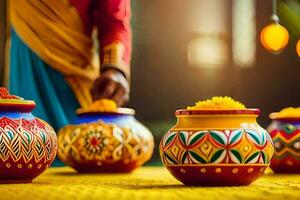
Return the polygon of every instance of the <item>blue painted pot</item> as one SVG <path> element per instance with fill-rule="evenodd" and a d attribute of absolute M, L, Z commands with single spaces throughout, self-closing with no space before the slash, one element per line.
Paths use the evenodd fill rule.
<path fill-rule="evenodd" d="M 126 108 L 120 108 L 117 112 L 113 113 L 103 112 L 91 112 L 79 114 L 73 123 L 61 129 L 58 134 L 58 142 L 59 146 L 58 155 L 61 160 L 67 165 L 71 166 L 79 172 L 129 172 L 144 164 L 148 160 L 150 159 L 153 152 L 154 144 L 153 137 L 150 131 L 143 125 L 134 118 L 134 110 Z"/>

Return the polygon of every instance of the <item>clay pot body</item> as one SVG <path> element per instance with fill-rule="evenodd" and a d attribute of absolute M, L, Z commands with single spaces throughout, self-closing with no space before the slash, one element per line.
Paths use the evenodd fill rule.
<path fill-rule="evenodd" d="M 273 146 L 272 141 L 268 133 L 261 127 L 257 124 L 256 119 L 259 114 L 259 110 L 255 109 L 248 109 L 244 110 L 176 110 L 177 124 L 166 133 L 163 137 L 160 144 L 160 154 L 163 163 L 173 176 L 186 185 L 215 186 L 223 186 L 248 185 L 264 174 L 264 172 L 268 165 L 273 154 Z"/>
<path fill-rule="evenodd" d="M 274 172 L 279 173 L 300 173 L 300 119 L 294 118 L 284 118 L 280 119 L 274 119 L 270 125 L 267 129 L 271 136 L 274 143 L 275 150 L 274 155 L 271 161 L 271 165 L 270 166 Z"/>
<path fill-rule="evenodd" d="M 59 131 L 58 137 L 59 145 L 58 156 L 65 164 L 71 166 L 79 172 L 129 172 L 144 164 L 144 163 L 150 159 L 153 152 L 154 144 L 153 137 L 151 133 L 148 129 L 135 119 L 132 110 L 127 109 L 123 109 L 123 112 L 113 113 L 100 113 L 102 112 L 80 114 L 73 124 L 65 127 Z"/>
<path fill-rule="evenodd" d="M 52 127 L 44 121 L 33 116 L 31 112 L 36 104 L 32 101 L 24 100 L 18 97 L 8 94 L 8 91 L 4 88 L 0 88 L 0 97 L 1 95 L 0 104 L 0 183 L 25 183 L 30 182 L 44 171 L 50 166 L 56 156 L 57 148 L 57 141 L 56 134 Z"/>

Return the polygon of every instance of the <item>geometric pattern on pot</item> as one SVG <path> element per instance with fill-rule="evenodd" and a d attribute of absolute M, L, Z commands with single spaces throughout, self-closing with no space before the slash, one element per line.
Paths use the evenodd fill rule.
<path fill-rule="evenodd" d="M 290 156 L 296 159 L 299 159 L 300 161 L 300 132 L 298 128 L 296 131 L 288 133 L 276 131 L 272 131 L 271 135 L 273 140 L 275 150 L 274 154 L 274 158 L 278 159 L 282 159 L 286 157 Z"/>
<path fill-rule="evenodd" d="M 160 145 L 160 154 L 165 165 L 188 164 L 206 164 L 211 163 L 218 164 L 222 163 L 227 164 L 231 163 L 242 164 L 268 164 L 273 154 L 274 150 L 272 141 L 268 133 L 263 129 L 236 129 L 232 130 L 213 130 L 191 131 L 186 130 L 178 131 L 170 131 L 162 138 Z"/>
<path fill-rule="evenodd" d="M 17 162 L 22 159 L 26 164 L 34 158 L 34 161 L 37 163 L 42 160 L 44 162 L 51 161 L 55 158 L 57 148 L 56 135 L 53 129 L 47 124 L 43 121 L 36 118 L 32 120 L 20 119 L 11 119 L 3 116 L 0 120 L 0 160 L 4 162 L 10 159 L 14 162 Z"/>

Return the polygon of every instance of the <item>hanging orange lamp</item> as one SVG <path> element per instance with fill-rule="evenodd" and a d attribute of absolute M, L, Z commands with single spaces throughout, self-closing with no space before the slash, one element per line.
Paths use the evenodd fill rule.
<path fill-rule="evenodd" d="M 277 15 L 277 1 L 273 0 L 273 13 L 271 17 L 272 23 L 264 27 L 261 32 L 260 37 L 261 42 L 264 48 L 273 53 L 279 53 L 287 46 L 289 39 L 289 34 L 286 28 L 283 26 L 279 24 L 279 18 Z"/>
<path fill-rule="evenodd" d="M 289 34 L 286 28 L 281 25 L 278 23 L 273 23 L 264 27 L 262 31 L 261 32 L 260 39 L 263 46 L 269 51 L 275 53 L 279 52 L 285 48 L 287 46 L 289 38 Z"/>
<path fill-rule="evenodd" d="M 299 57 L 300 57 L 300 39 L 299 39 L 296 46 L 296 51 Z"/>

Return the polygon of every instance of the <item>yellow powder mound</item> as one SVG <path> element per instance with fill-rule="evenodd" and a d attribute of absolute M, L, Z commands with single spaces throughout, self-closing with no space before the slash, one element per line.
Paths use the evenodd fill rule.
<path fill-rule="evenodd" d="M 226 97 L 220 97 L 216 96 L 211 99 L 208 99 L 204 101 L 200 101 L 195 104 L 195 106 L 187 107 L 188 110 L 215 110 L 224 109 L 222 110 L 229 109 L 246 109 L 246 107 L 242 104 L 240 102 L 236 101 L 230 97 L 224 96 Z"/>
<path fill-rule="evenodd" d="M 89 112 L 115 112 L 117 111 L 117 107 L 116 103 L 112 100 L 108 99 L 101 99 L 94 102 L 87 108 L 81 108 L 76 110 L 77 114 L 79 114 Z"/>
<path fill-rule="evenodd" d="M 270 114 L 270 118 L 272 119 L 285 118 L 300 118 L 300 107 L 295 107 L 297 108 L 292 107 L 288 107 L 288 108 L 283 109 L 279 112 L 273 113 Z"/>

